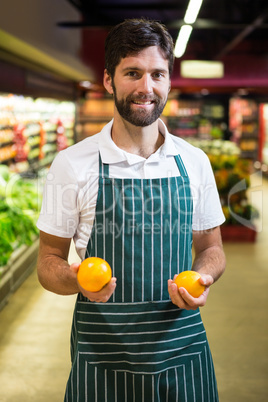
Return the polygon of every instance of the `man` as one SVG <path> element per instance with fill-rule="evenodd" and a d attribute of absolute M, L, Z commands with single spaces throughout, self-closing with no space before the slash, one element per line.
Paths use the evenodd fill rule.
<path fill-rule="evenodd" d="M 78 293 L 74 314 L 71 341 L 72 368 L 66 390 L 65 401 L 171 401 L 218 401 L 217 388 L 211 355 L 199 310 L 206 302 L 210 286 L 222 275 L 225 265 L 219 226 L 224 220 L 212 172 L 207 158 L 202 151 L 169 134 L 159 117 L 167 101 L 173 64 L 173 42 L 165 27 L 155 21 L 133 19 L 125 21 L 112 29 L 107 38 L 105 47 L 106 61 L 104 76 L 104 87 L 114 98 L 114 119 L 101 132 L 61 152 L 52 165 L 45 188 L 43 206 L 38 223 L 40 234 L 40 249 L 38 267 L 39 280 L 46 289 L 63 295 Z M 97 256 L 105 259 L 111 265 L 114 277 L 100 292 L 92 293 L 80 288 L 76 278 L 79 264 L 68 265 L 67 260 L 71 237 L 81 258 Z M 181 271 L 191 269 L 200 272 L 205 291 L 199 298 L 192 298 L 184 288 L 178 289 L 172 278 Z M 192 241 L 195 249 L 195 259 L 192 266 Z"/>

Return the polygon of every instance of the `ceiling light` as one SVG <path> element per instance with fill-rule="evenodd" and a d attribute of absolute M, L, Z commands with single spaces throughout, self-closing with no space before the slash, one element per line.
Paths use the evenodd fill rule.
<path fill-rule="evenodd" d="M 191 60 L 183 60 L 181 63 L 181 76 L 185 78 L 223 78 L 224 74 L 224 66 L 222 62 L 214 61 Z"/>
<path fill-rule="evenodd" d="M 196 20 L 198 14 L 203 0 L 190 0 L 184 19 L 184 22 L 187 24 L 193 24 Z"/>
<path fill-rule="evenodd" d="M 177 58 L 181 57 L 184 53 L 190 36 L 193 28 L 189 25 L 183 25 L 180 30 L 177 38 L 174 50 L 174 54 Z"/>

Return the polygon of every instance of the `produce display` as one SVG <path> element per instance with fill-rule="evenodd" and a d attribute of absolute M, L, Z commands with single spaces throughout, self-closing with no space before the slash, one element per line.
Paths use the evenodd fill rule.
<path fill-rule="evenodd" d="M 34 99 L 30 97 L 12 94 L 0 94 L 0 163 L 14 164 L 17 172 L 29 171 L 31 169 L 35 170 L 41 168 L 50 164 L 57 153 L 59 151 L 74 143 L 74 132 L 75 104 L 72 102 L 41 98 Z"/>
<path fill-rule="evenodd" d="M 216 182 L 219 193 L 223 211 L 226 219 L 224 225 L 244 225 L 251 226 L 254 230 L 254 220 L 259 217 L 259 212 L 253 205 L 249 203 L 247 191 L 250 187 L 250 177 L 252 162 L 248 159 L 241 158 L 241 152 L 237 145 L 233 142 L 220 140 L 208 141 L 203 141 L 192 139 L 188 141 L 205 151 L 209 158 L 213 169 Z"/>
<path fill-rule="evenodd" d="M 0 230 L 1 234 L 0 241 L 0 267 L 6 265 L 12 253 L 23 244 L 30 245 L 37 238 L 38 230 L 36 226 L 36 222 L 40 206 L 40 193 L 37 188 L 36 182 L 31 179 L 24 178 L 17 174 L 9 172 L 9 168 L 5 165 L 0 165 Z"/>

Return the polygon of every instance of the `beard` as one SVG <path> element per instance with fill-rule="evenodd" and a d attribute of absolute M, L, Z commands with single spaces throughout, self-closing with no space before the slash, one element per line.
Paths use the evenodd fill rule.
<path fill-rule="evenodd" d="M 113 84 L 114 99 L 115 105 L 121 117 L 127 121 L 135 126 L 144 127 L 148 126 L 155 122 L 159 117 L 163 111 L 166 104 L 166 100 L 163 100 L 155 94 L 150 96 L 146 95 L 139 96 L 129 95 L 124 99 L 119 100 L 117 97 L 116 89 Z M 152 101 L 154 105 L 153 111 L 148 111 L 141 108 L 136 110 L 132 110 L 131 106 L 133 101 L 144 101 L 142 100 Z"/>

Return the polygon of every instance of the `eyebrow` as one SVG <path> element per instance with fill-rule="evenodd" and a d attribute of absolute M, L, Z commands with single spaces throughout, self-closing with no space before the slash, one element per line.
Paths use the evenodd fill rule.
<path fill-rule="evenodd" d="M 122 72 L 133 71 L 133 70 L 138 71 L 142 71 L 143 69 L 139 67 L 133 66 L 129 66 L 131 67 L 127 67 L 123 68 Z M 156 68 L 152 70 L 154 71 L 152 72 L 155 72 L 168 73 L 168 69 L 160 68 Z"/>

